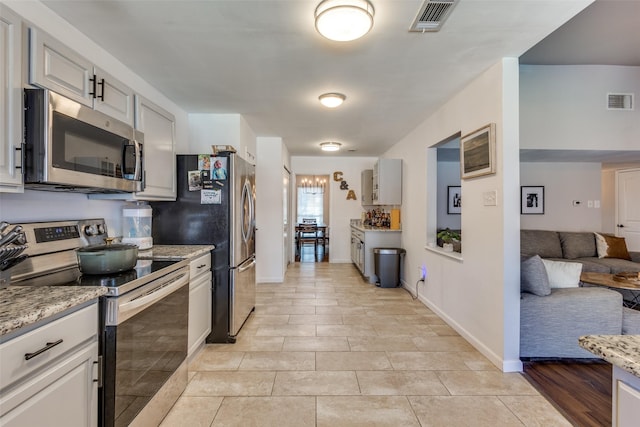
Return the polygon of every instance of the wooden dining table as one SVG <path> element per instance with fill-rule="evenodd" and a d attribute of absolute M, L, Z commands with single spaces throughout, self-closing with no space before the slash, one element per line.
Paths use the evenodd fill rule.
<path fill-rule="evenodd" d="M 298 223 L 295 228 L 295 234 L 296 238 L 297 246 L 299 246 L 299 240 L 301 232 L 304 228 L 308 228 L 310 226 L 315 226 L 317 230 L 316 241 L 322 240 L 323 246 L 326 246 L 327 238 L 327 225 L 323 223 Z"/>

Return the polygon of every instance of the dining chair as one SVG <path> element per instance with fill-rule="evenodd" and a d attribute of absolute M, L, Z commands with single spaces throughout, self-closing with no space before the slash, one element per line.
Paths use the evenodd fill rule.
<path fill-rule="evenodd" d="M 298 252 L 301 256 L 301 251 L 302 247 L 306 244 L 313 244 L 314 248 L 314 255 L 317 249 L 318 239 L 318 228 L 316 224 L 306 224 L 302 223 L 297 228 L 297 236 Z"/>
<path fill-rule="evenodd" d="M 316 218 L 302 218 L 302 223 L 305 224 L 316 224 L 317 222 Z"/>

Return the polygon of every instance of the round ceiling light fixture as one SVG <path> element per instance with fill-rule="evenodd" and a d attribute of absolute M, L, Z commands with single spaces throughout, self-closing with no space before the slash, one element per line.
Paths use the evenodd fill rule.
<path fill-rule="evenodd" d="M 337 142 L 322 142 L 324 143 L 320 143 L 320 144 L 322 151 L 326 151 L 333 152 L 340 150 L 341 144 Z"/>
<path fill-rule="evenodd" d="M 351 41 L 360 38 L 369 32 L 373 25 L 374 8 L 368 0 L 324 0 L 317 7 L 315 11 L 315 26 L 317 31 L 323 36 L 328 39 L 336 41 Z"/>
<path fill-rule="evenodd" d="M 326 107 L 331 108 L 335 108 L 341 105 L 345 101 L 346 97 L 344 94 L 336 93 L 326 93 L 319 96 L 320 103 Z"/>

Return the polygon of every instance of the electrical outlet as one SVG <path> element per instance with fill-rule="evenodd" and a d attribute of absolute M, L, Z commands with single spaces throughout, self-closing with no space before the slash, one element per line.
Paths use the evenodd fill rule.
<path fill-rule="evenodd" d="M 423 266 L 419 267 L 421 276 L 419 280 L 423 282 L 425 281 L 427 274 L 427 272 L 426 265 L 421 265 Z"/>

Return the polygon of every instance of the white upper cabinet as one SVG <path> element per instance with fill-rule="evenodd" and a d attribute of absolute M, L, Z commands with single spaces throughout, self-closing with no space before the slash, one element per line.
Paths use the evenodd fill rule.
<path fill-rule="evenodd" d="M 373 173 L 373 203 L 376 205 L 401 205 L 402 201 L 402 159 L 379 159 L 374 166 Z"/>
<path fill-rule="evenodd" d="M 368 206 L 373 205 L 373 169 L 366 169 L 361 172 L 361 206 Z"/>
<path fill-rule="evenodd" d="M 22 35 L 21 28 L 21 19 L 4 5 L 0 4 L 0 192 L 23 192 L 22 159 L 22 126 L 23 120 L 22 113 L 21 56 Z"/>
<path fill-rule="evenodd" d="M 29 31 L 29 83 L 36 86 L 49 89 L 85 105 L 101 111 L 118 120 L 133 125 L 133 90 L 111 76 L 42 30 L 31 27 Z"/>
<path fill-rule="evenodd" d="M 143 155 L 144 169 L 144 191 L 135 194 L 136 200 L 176 200 L 176 185 L 175 138 L 175 118 L 172 114 L 141 96 L 135 95 L 135 128 L 144 133 Z"/>

